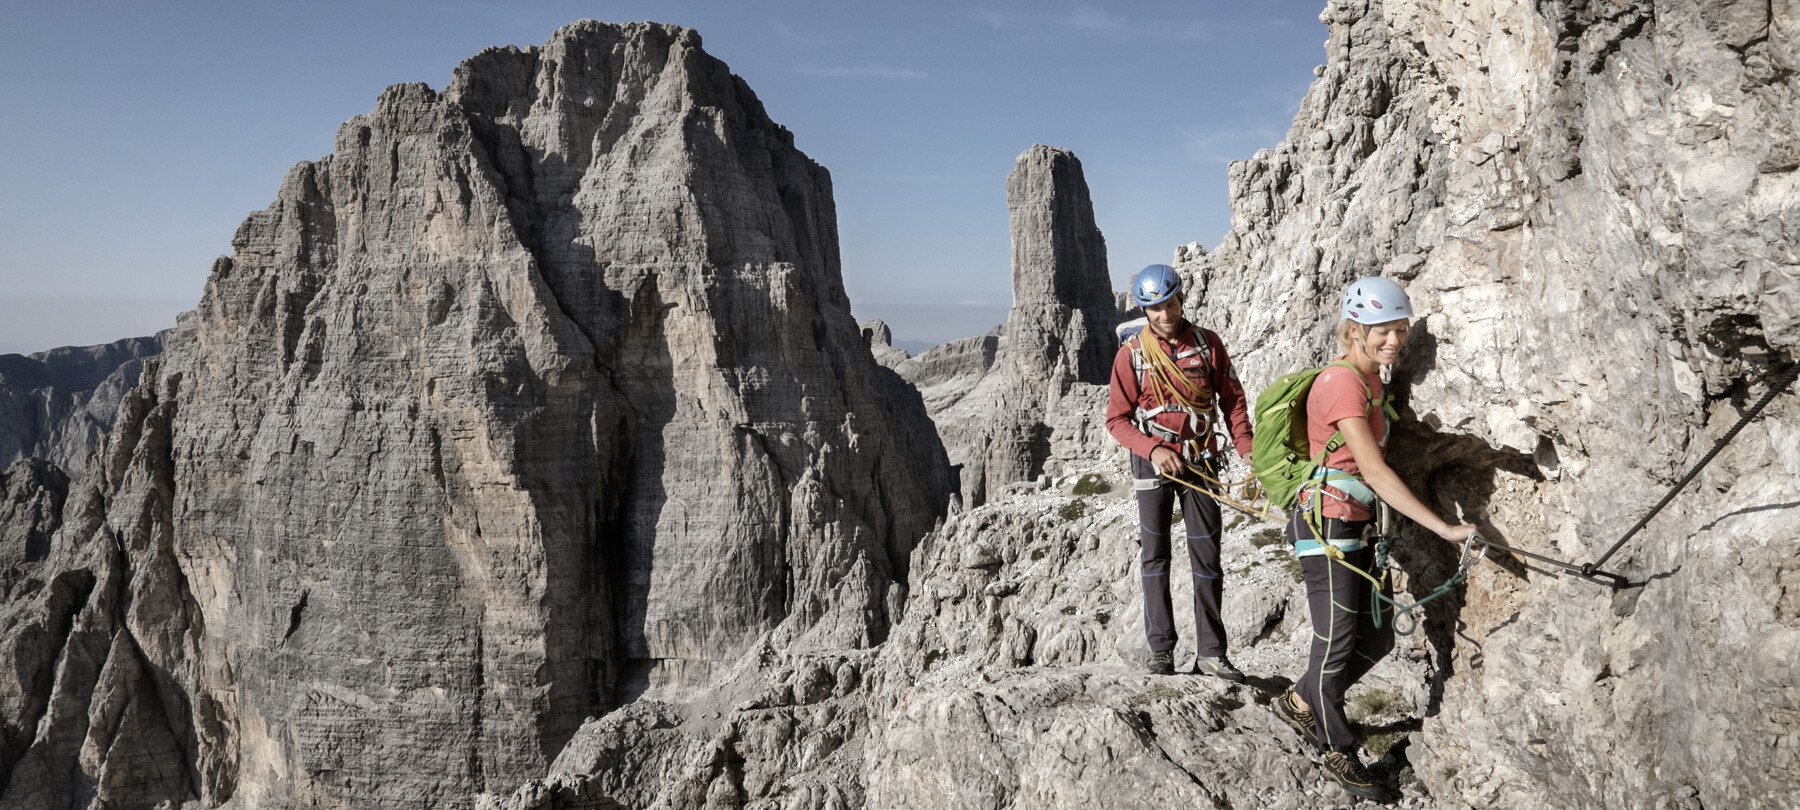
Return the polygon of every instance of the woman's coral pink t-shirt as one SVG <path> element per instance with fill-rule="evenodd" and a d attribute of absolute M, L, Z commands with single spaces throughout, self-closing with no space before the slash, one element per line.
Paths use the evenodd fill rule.
<path fill-rule="evenodd" d="M 1378 401 L 1385 395 L 1379 374 L 1363 374 L 1358 370 L 1341 366 L 1329 366 L 1315 378 L 1307 397 L 1308 433 L 1310 451 L 1314 457 L 1324 449 L 1338 429 L 1338 420 L 1351 417 L 1367 418 L 1384 456 L 1389 434 L 1385 415 L 1379 407 L 1370 408 L 1370 399 Z M 1336 488 L 1328 486 L 1323 490 L 1323 517 L 1357 521 L 1372 519 L 1372 511 Z M 1326 457 L 1324 465 L 1353 474 L 1361 473 L 1350 448 L 1346 443 Z M 1303 493 L 1310 503 L 1311 489 Z"/>

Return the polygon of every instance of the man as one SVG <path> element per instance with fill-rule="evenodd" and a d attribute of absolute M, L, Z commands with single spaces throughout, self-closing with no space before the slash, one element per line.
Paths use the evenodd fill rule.
<path fill-rule="evenodd" d="M 1199 673 L 1239 682 L 1245 677 L 1227 658 L 1226 637 L 1221 617 L 1222 573 L 1220 562 L 1221 516 L 1219 504 L 1202 490 L 1209 485 L 1195 473 L 1195 467 L 1216 478 L 1218 465 L 1212 428 L 1215 405 L 1224 412 L 1237 454 L 1248 459 L 1253 442 L 1248 404 L 1218 335 L 1184 319 L 1181 277 L 1168 265 L 1150 265 L 1133 277 L 1131 299 L 1144 310 L 1145 318 L 1120 326 L 1121 347 L 1113 364 L 1107 413 L 1108 431 L 1132 453 L 1131 466 L 1139 509 L 1146 632 L 1151 654 L 1147 669 L 1153 674 L 1172 675 L 1176 640 L 1169 583 L 1171 507 L 1180 499 L 1194 589 Z"/>

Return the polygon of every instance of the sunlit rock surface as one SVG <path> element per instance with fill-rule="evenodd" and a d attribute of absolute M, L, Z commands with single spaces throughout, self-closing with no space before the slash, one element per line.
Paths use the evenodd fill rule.
<path fill-rule="evenodd" d="M 1488 536 L 1559 559 L 1587 563 L 1611 545 L 1764 393 L 1766 375 L 1793 362 L 1800 337 L 1800 182 L 1794 76 L 1800 11 L 1785 3 L 1427 3 L 1331 2 L 1329 58 L 1284 142 L 1231 167 L 1235 228 L 1216 250 L 1183 266 L 1206 292 L 1197 303 L 1235 348 L 1248 387 L 1326 357 L 1338 294 L 1351 278 L 1381 273 L 1404 282 L 1420 314 L 1395 385 L 1412 417 L 1394 449 L 1400 468 L 1440 511 L 1478 522 Z M 1800 563 L 1783 542 L 1800 528 L 1800 398 L 1782 396 L 1696 482 L 1606 567 L 1646 586 L 1620 595 L 1519 559 L 1482 567 L 1452 611 L 1433 614 L 1433 698 L 1416 706 L 1424 721 L 1410 755 L 1416 775 L 1445 806 L 1780 807 L 1800 791 L 1800 676 L 1792 665 L 1800 635 L 1793 585 Z M 1444 566 L 1448 551 L 1429 537 L 1413 537 L 1406 566 Z"/>
<path fill-rule="evenodd" d="M 894 362 L 912 386 L 877 365 L 879 328 L 860 334 L 840 291 L 824 179 L 680 28 L 577 24 L 542 49 L 477 56 L 443 96 L 407 85 L 345 128 L 336 156 L 297 168 L 275 206 L 247 222 L 237 246 L 55 516 L 55 478 L 7 471 L 12 520 L 62 526 L 0 611 L 7 806 L 229 804 L 554 808 L 1309 807 L 1351 803 L 1264 704 L 1298 674 L 1310 628 L 1288 555 L 1255 520 L 1227 517 L 1225 617 L 1233 654 L 1251 683 L 1143 675 L 1135 518 L 1122 456 L 1097 423 L 1104 390 L 1081 370 L 1095 317 L 1065 300 L 1019 370 L 1011 350 L 1025 323 Z M 1328 330 L 1344 283 L 1370 273 L 1402 280 L 1422 314 L 1395 380 L 1407 416 L 1391 457 L 1428 502 L 1509 544 L 1585 563 L 1637 520 L 1794 358 L 1797 310 L 1794 10 L 1761 3 L 1356 3 L 1328 5 L 1329 54 L 1285 141 L 1230 169 L 1234 228 L 1216 248 L 1178 247 L 1195 318 L 1223 334 L 1249 390 L 1331 353 Z M 1800 529 L 1800 399 L 1785 395 L 1607 567 L 1644 586 L 1618 592 L 1498 554 L 1443 600 L 1350 697 L 1377 775 L 1410 807 L 1786 807 L 1800 790 L 1799 560 L 1786 542 Z M 1453 573 L 1455 550 L 1408 530 L 1395 551 L 1402 599 L 1423 597 Z M 944 426 L 1005 380 L 1032 380 L 1016 434 Z M 946 496 L 927 407 L 962 470 L 965 508 L 937 522 Z M 1055 150 L 1031 150 L 1013 176 L 1057 178 Z"/>

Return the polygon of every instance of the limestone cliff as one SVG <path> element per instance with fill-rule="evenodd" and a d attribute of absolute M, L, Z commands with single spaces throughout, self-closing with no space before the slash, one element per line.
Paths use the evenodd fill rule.
<path fill-rule="evenodd" d="M 1234 227 L 1216 250 L 1178 249 L 1199 313 L 1225 336 L 1249 389 L 1327 356 L 1340 287 L 1361 274 L 1402 279 L 1422 314 L 1395 382 L 1408 415 L 1391 457 L 1434 507 L 1475 521 L 1494 539 L 1579 564 L 1600 553 L 1727 430 L 1773 372 L 1794 362 L 1800 260 L 1796 260 L 1795 8 L 1785 3 L 1431 3 L 1336 0 L 1325 9 L 1330 54 L 1284 142 L 1230 168 Z M 642 807 L 1162 807 L 1171 799 L 1212 807 L 1298 807 L 1345 803 L 1309 752 L 1263 705 L 1299 671 L 1309 628 L 1278 544 L 1242 523 L 1225 533 L 1227 624 L 1234 656 L 1254 677 L 1243 688 L 1193 676 L 1153 679 L 1138 673 L 1134 529 L 1117 462 L 1104 464 L 1104 436 L 1090 438 L 1087 458 L 1044 486 L 1010 485 L 932 534 L 915 550 L 915 581 L 902 623 L 875 656 L 785 656 L 775 649 L 745 660 L 726 699 L 682 712 L 618 714 L 586 727 L 550 776 L 494 803 L 515 809 L 565 807 L 584 789 Z M 1616 592 L 1498 552 L 1452 595 L 1425 608 L 1420 625 L 1352 696 L 1376 773 L 1412 807 L 1787 807 L 1799 789 L 1800 678 L 1792 665 L 1800 632 L 1794 588 L 1800 397 L 1784 395 L 1610 566 L 1641 586 Z M 992 338 L 966 342 L 920 386 L 929 404 L 971 396 L 998 354 Z M 1422 597 L 1452 573 L 1456 558 L 1441 542 L 1409 532 L 1397 552 L 1401 599 Z"/>
<path fill-rule="evenodd" d="M 1330 55 L 1284 142 L 1230 168 L 1235 227 L 1216 251 L 1187 265 L 1239 359 L 1248 388 L 1326 355 L 1339 290 L 1354 277 L 1381 273 L 1404 281 L 1421 316 L 1396 379 L 1411 418 L 1394 457 L 1438 509 L 1478 522 L 1489 536 L 1560 559 L 1588 562 L 1612 543 L 1732 424 L 1770 371 L 1793 363 L 1800 338 L 1800 168 L 1795 76 L 1800 10 L 1790 3 L 1613 2 L 1471 3 L 1335 0 L 1325 9 Z M 1431 689 L 1416 696 L 1424 721 L 1410 757 L 1426 788 L 1449 806 L 1778 807 L 1797 793 L 1800 680 L 1792 665 L 1800 633 L 1791 586 L 1800 564 L 1782 541 L 1800 527 L 1794 482 L 1800 473 L 1800 398 L 1785 396 L 1610 565 L 1644 587 L 1617 594 L 1520 559 L 1480 569 L 1457 610 L 1434 616 Z M 1404 562 L 1416 571 L 1444 564 L 1441 543 L 1415 536 Z"/>
<path fill-rule="evenodd" d="M 1232 653 L 1251 683 L 1143 675 L 1135 519 L 1122 458 L 1096 423 L 1099 389 L 1081 358 L 1100 318 L 1055 267 L 1093 268 L 1094 252 L 1019 249 L 1059 243 L 1051 207 L 1015 206 L 1015 289 L 1037 290 L 1000 331 L 895 362 L 917 391 L 874 363 L 880 328 L 859 334 L 838 286 L 826 180 L 687 30 L 578 23 L 542 49 L 484 52 L 443 95 L 403 86 L 343 130 L 336 155 L 296 169 L 272 209 L 252 218 L 83 477 L 61 501 L 56 477 L 9 468 L 7 550 L 30 544 L 0 613 L 3 807 L 197 804 L 555 808 L 1278 807 L 1345 804 L 1309 749 L 1264 706 L 1298 672 L 1310 629 L 1286 551 L 1254 521 L 1227 518 L 1225 615 Z M 1407 415 L 1392 458 L 1425 498 L 1509 544 L 1581 563 L 1611 542 L 1794 360 L 1800 263 L 1796 258 L 1795 9 L 1786 3 L 1430 3 L 1332 0 L 1329 54 L 1285 141 L 1230 169 L 1234 228 L 1215 250 L 1177 249 L 1198 313 L 1223 334 L 1249 390 L 1325 356 L 1340 286 L 1365 273 L 1402 279 L 1422 314 L 1394 382 Z M 1376 773 L 1412 807 L 1785 807 L 1800 789 L 1795 528 L 1800 396 L 1783 396 L 1610 566 L 1642 586 L 1615 592 L 1500 553 L 1423 619 L 1351 697 Z M 1407 535 L 1396 552 L 1401 598 L 1423 596 L 1450 574 L 1455 558 L 1432 538 Z M 937 444 L 919 418 L 929 406 L 977 499 L 935 527 Z M 1004 388 L 1039 408 L 1000 433 L 944 415 Z M 1076 187 L 1054 151 L 1033 148 L 1014 175 L 1037 201 Z"/>
<path fill-rule="evenodd" d="M 5 604 L 5 648 L 38 650 L 6 680 L 0 807 L 176 805 L 466 807 L 480 791 L 540 775 L 582 721 L 641 696 L 678 696 L 704 689 L 755 644 L 851 650 L 883 641 L 902 597 L 911 547 L 944 509 L 944 458 L 917 395 L 871 358 L 842 289 L 830 180 L 690 29 L 583 22 L 563 28 L 542 48 L 488 50 L 461 65 L 447 90 L 397 85 L 339 131 L 334 154 L 291 170 L 273 205 L 244 222 L 203 293 L 120 410 L 118 425 L 67 502 L 64 523 L 34 580 Z"/>

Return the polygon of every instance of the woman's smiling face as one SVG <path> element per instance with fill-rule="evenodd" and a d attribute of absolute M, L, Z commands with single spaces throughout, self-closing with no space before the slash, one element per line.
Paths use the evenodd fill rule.
<path fill-rule="evenodd" d="M 1410 325 L 1408 320 L 1400 320 L 1366 327 L 1364 338 L 1360 345 L 1368 358 L 1381 365 L 1391 365 L 1395 362 L 1409 335 Z"/>

